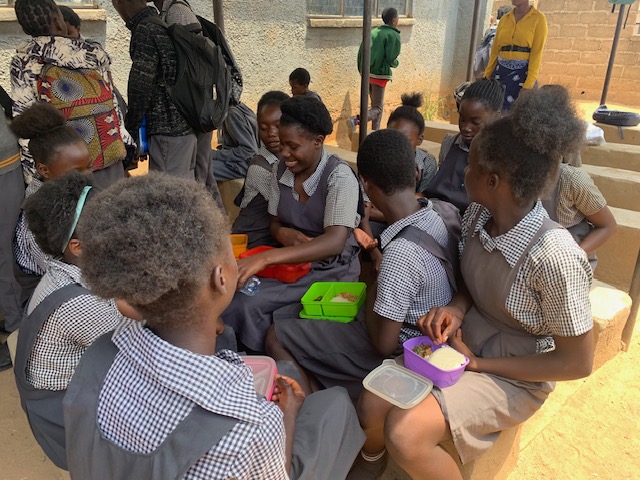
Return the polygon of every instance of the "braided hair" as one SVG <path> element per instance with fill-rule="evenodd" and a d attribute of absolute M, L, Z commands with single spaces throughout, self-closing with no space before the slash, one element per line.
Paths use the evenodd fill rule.
<path fill-rule="evenodd" d="M 58 10 L 57 6 L 53 0 L 16 0 L 14 9 L 18 21 L 25 33 L 33 37 L 51 35 L 51 24 L 53 19 Z"/>
<path fill-rule="evenodd" d="M 80 143 L 85 143 L 80 134 L 72 127 L 67 125 L 65 116 L 58 109 L 47 103 L 36 103 L 27 108 L 23 113 L 13 119 L 10 128 L 19 138 L 29 139 L 29 149 L 36 163 L 47 165 L 57 157 L 57 151 L 59 147 Z"/>
<path fill-rule="evenodd" d="M 391 123 L 400 120 L 405 120 L 414 123 L 418 130 L 418 135 L 423 135 L 425 128 L 425 121 L 423 116 L 418 109 L 422 106 L 423 102 L 422 94 L 415 92 L 413 93 L 401 95 L 402 106 L 399 107 L 392 112 L 388 120 L 387 129 Z"/>
<path fill-rule="evenodd" d="M 499 112 L 502 107 L 504 96 L 504 90 L 502 85 L 496 80 L 481 79 L 469 85 L 465 91 L 461 101 L 468 100 L 476 101 L 481 103 L 488 109 L 493 112 Z"/>

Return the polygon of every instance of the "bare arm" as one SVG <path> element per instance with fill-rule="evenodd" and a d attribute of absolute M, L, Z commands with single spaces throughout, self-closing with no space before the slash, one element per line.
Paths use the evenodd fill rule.
<path fill-rule="evenodd" d="M 593 224 L 595 228 L 584 238 L 580 244 L 580 247 L 587 253 L 591 253 L 608 241 L 617 231 L 617 223 L 610 210 L 607 206 L 606 206 L 594 214 L 586 217 L 589 222 Z"/>
<path fill-rule="evenodd" d="M 377 293 L 377 281 L 367 294 L 366 307 L 366 323 L 368 335 L 376 350 L 380 355 L 386 357 L 390 355 L 397 349 L 399 337 L 403 323 L 394 321 L 384 317 L 375 312 L 373 308 Z"/>

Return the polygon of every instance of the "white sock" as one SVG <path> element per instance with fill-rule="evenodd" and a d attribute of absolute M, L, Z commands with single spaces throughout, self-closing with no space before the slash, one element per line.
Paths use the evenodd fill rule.
<path fill-rule="evenodd" d="M 386 449 L 383 449 L 383 450 L 377 453 L 371 454 L 366 453 L 364 450 L 361 450 L 361 455 L 364 460 L 368 462 L 374 462 L 380 460 L 386 453 Z"/>

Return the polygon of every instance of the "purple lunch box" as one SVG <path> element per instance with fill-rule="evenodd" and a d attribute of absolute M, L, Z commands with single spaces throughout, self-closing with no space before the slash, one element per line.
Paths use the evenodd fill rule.
<path fill-rule="evenodd" d="M 470 360 L 465 356 L 465 363 L 455 369 L 449 370 L 442 370 L 428 362 L 426 359 L 412 351 L 413 347 L 423 344 L 430 346 L 433 351 L 442 348 L 451 348 L 446 344 L 434 345 L 431 339 L 426 336 L 420 336 L 408 340 L 403 343 L 404 353 L 404 364 L 406 368 L 427 378 L 432 381 L 434 385 L 440 388 L 444 388 L 453 385 L 458 381 Z"/>

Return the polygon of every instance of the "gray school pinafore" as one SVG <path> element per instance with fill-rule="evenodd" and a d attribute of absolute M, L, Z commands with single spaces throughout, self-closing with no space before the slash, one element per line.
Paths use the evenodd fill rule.
<path fill-rule="evenodd" d="M 542 199 L 542 203 L 551 220 L 558 222 L 557 208 L 560 194 L 560 176 L 557 177 L 556 183 L 547 198 Z M 576 243 L 580 244 L 584 239 L 593 229 L 592 224 L 585 218 L 580 222 L 573 226 L 566 228 L 572 236 Z M 593 272 L 596 268 L 598 259 L 595 252 L 591 252 L 588 256 L 588 260 Z"/>
<path fill-rule="evenodd" d="M 468 153 L 461 149 L 459 145 L 454 141 L 451 146 L 450 149 L 435 175 L 424 193 L 427 198 L 436 198 L 451 203 L 457 207 L 462 215 L 470 203 L 467 194 L 464 184 L 465 170 L 468 164 Z"/>
<path fill-rule="evenodd" d="M 60 468 L 67 470 L 67 461 L 65 443 L 65 430 L 63 418 L 62 403 L 66 390 L 55 390 L 37 389 L 28 382 L 26 376 L 26 365 L 31 354 L 38 334 L 49 317 L 60 305 L 78 296 L 88 294 L 88 290 L 77 284 L 70 284 L 55 291 L 44 299 L 22 322 L 18 339 L 14 369 L 16 384 L 20 397 L 22 407 L 27 416 L 33 435 L 49 459 Z"/>
<path fill-rule="evenodd" d="M 273 312 L 280 307 L 299 303 L 301 298 L 312 283 L 336 281 L 351 282 L 357 281 L 360 272 L 359 247 L 351 231 L 341 254 L 322 261 L 313 262 L 310 272 L 296 282 L 287 284 L 271 279 L 261 279 L 260 291 L 254 296 L 248 296 L 237 292 L 232 302 L 222 315 L 224 322 L 231 325 L 245 345 L 254 351 L 264 351 L 264 341 L 267 331 L 273 320 Z M 324 234 L 324 213 L 328 188 L 328 179 L 332 171 L 340 164 L 344 162 L 336 156 L 329 156 L 316 191 L 304 202 L 297 201 L 292 195 L 291 188 L 279 183 L 280 195 L 278 210 L 278 218 L 283 225 L 292 227 L 311 237 L 316 237 Z M 279 162 L 277 173 L 278 181 L 282 176 L 286 168 L 285 162 Z"/>
<path fill-rule="evenodd" d="M 97 421 L 97 414 L 100 391 L 118 350 L 111 340 L 112 333 L 108 333 L 96 340 L 83 356 L 69 385 L 64 401 L 64 418 L 66 426 L 69 470 L 72 478 L 80 480 L 169 479 L 181 479 L 191 467 L 238 423 L 237 419 L 215 414 L 196 405 L 187 416 L 151 454 L 141 454 L 128 451 L 107 440 L 100 432 Z"/>
<path fill-rule="evenodd" d="M 262 245 L 275 246 L 279 246 L 278 242 L 272 238 L 270 231 L 271 217 L 268 213 L 268 201 L 259 192 L 250 202 L 246 207 L 241 210 L 232 227 L 232 233 L 237 234 L 248 234 L 248 250 Z M 255 155 L 249 164 L 249 167 L 256 166 L 271 172 L 272 166 L 262 155 Z M 244 187 L 235 200 L 236 205 L 239 207 L 245 192 Z"/>
<path fill-rule="evenodd" d="M 521 265 L 531 249 L 544 233 L 561 226 L 546 218 L 512 269 L 500 251 L 487 252 L 482 245 L 479 236 L 470 236 L 474 229 L 470 227 L 461 261 L 461 272 L 474 303 L 464 319 L 462 327 L 462 339 L 475 355 L 485 358 L 532 355 L 537 353 L 537 339 L 541 338 L 527 332 L 523 327 L 507 310 L 506 302 Z M 540 408 L 554 387 L 553 383 L 519 381 L 484 373 L 464 372 L 460 380 L 453 386 L 441 389 L 435 388 L 432 392 L 440 404 L 444 415 L 449 424 L 456 449 L 463 464 L 473 460 L 492 446 L 501 431 L 522 423 Z M 477 225 L 480 212 L 471 225 Z"/>

